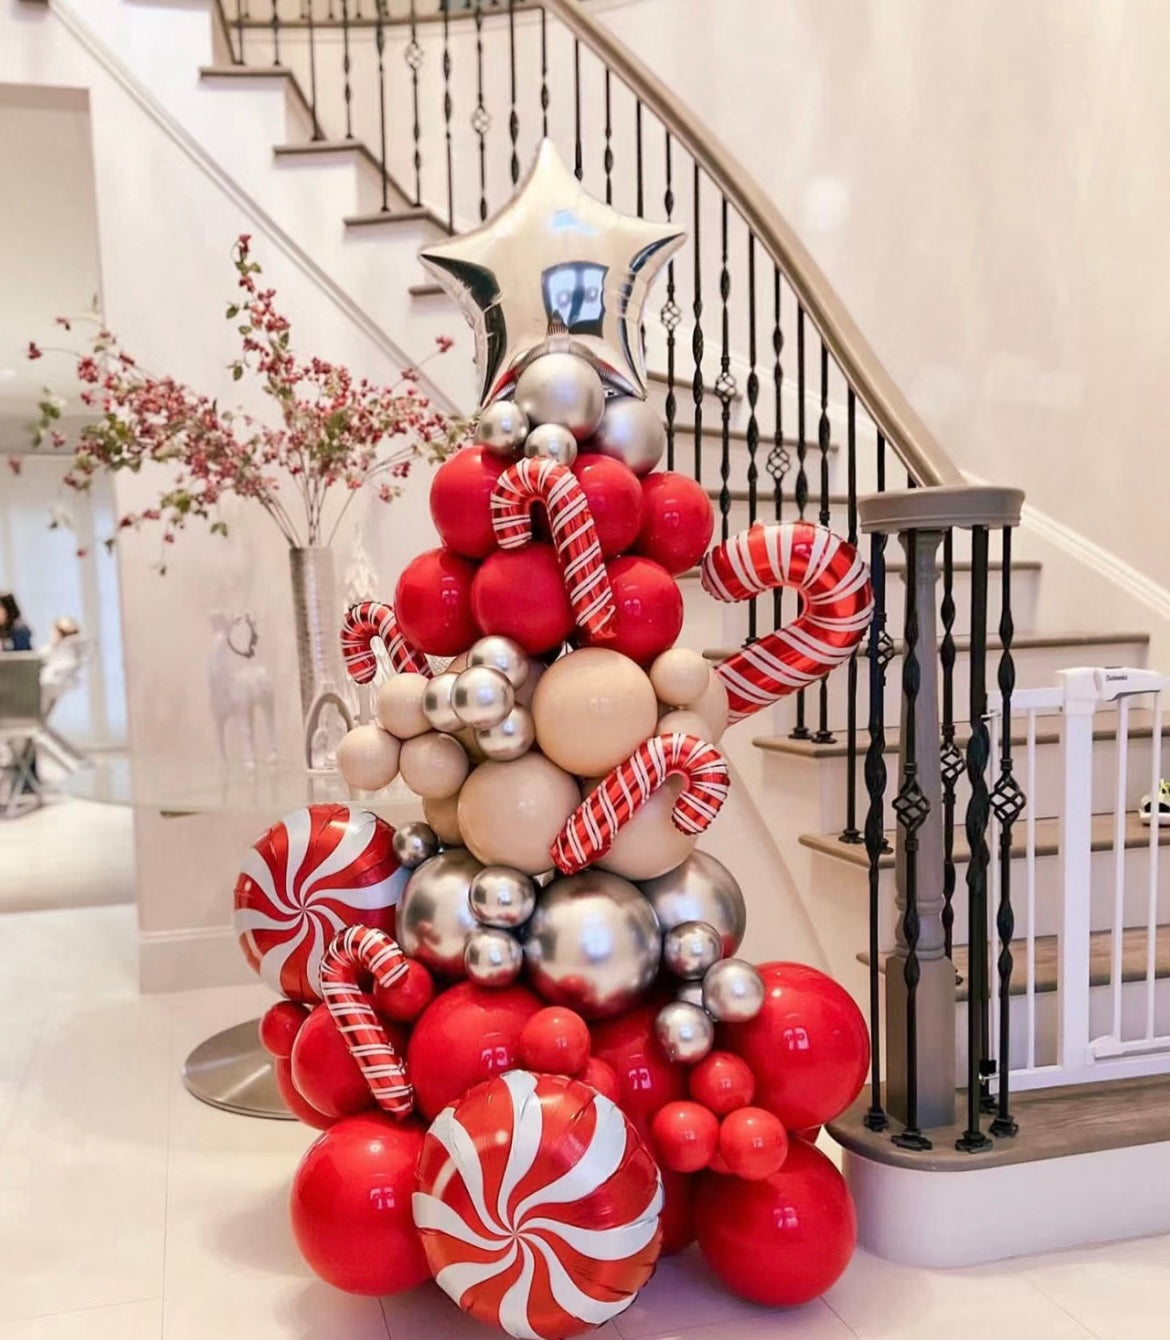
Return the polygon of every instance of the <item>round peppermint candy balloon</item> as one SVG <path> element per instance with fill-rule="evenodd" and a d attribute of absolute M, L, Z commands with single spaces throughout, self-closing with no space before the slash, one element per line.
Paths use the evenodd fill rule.
<path fill-rule="evenodd" d="M 309 806 L 291 812 L 250 848 L 236 883 L 234 924 L 245 956 L 270 987 L 290 999 L 312 1004 L 320 1000 L 320 968 L 326 950 L 337 931 L 358 923 L 394 934 L 394 911 L 409 874 L 399 866 L 393 850 L 394 828 L 368 810 L 334 804 Z"/>
<path fill-rule="evenodd" d="M 661 1246 L 662 1184 L 656 1163 L 623 1113 L 607 1098 L 575 1079 L 513 1070 L 478 1086 L 435 1118 L 424 1141 L 413 1211 L 430 1268 L 439 1286 L 476 1319 L 516 1337 L 560 1340 L 606 1323 L 626 1309 L 653 1271 Z"/>

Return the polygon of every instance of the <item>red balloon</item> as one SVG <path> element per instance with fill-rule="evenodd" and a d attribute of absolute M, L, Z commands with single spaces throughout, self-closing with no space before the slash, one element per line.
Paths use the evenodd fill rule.
<path fill-rule="evenodd" d="M 528 1069 L 540 1073 L 568 1075 L 579 1075 L 588 1060 L 591 1042 L 588 1026 L 583 1018 L 571 1009 L 553 1006 L 540 1010 L 525 1023 L 519 1038 L 519 1055 L 521 1063 Z"/>
<path fill-rule="evenodd" d="M 808 1127 L 796 1132 L 804 1140 L 811 1144 L 816 1144 L 823 1129 L 821 1125 L 816 1125 Z"/>
<path fill-rule="evenodd" d="M 269 1008 L 261 1018 L 259 1026 L 259 1038 L 262 1046 L 273 1057 L 286 1059 L 290 1056 L 296 1035 L 308 1016 L 309 1011 L 305 1006 L 291 1001 L 280 1001 Z"/>
<path fill-rule="evenodd" d="M 375 1101 L 361 1070 L 350 1053 L 344 1038 L 329 1013 L 327 1006 L 323 1004 L 314 1008 L 298 1033 L 291 1054 L 291 1073 L 298 1090 L 313 1107 L 331 1118 L 347 1117 L 375 1107 Z M 386 1030 L 391 1043 L 401 1057 L 405 1044 L 405 1031 L 388 1023 Z"/>
<path fill-rule="evenodd" d="M 633 545 L 638 536 L 643 520 L 643 498 L 641 482 L 631 469 L 620 461 L 604 455 L 590 453 L 579 455 L 571 468 L 585 494 L 594 522 L 596 533 L 604 555 L 608 558 L 622 553 Z"/>
<path fill-rule="evenodd" d="M 290 1199 L 293 1232 L 305 1260 L 318 1276 L 338 1289 L 357 1294 L 383 1296 L 413 1288 L 431 1278 L 421 1241 L 413 1222 L 412 1200 L 423 1141 L 423 1129 L 415 1123 L 400 1123 L 379 1115 L 354 1116 L 335 1125 L 309 1147 L 295 1174 Z"/>
<path fill-rule="evenodd" d="M 433 477 L 430 490 L 430 512 L 436 528 L 446 547 L 467 558 L 481 559 L 497 547 L 491 522 L 490 497 L 496 480 L 510 463 L 477 445 L 463 448 L 442 464 Z"/>
<path fill-rule="evenodd" d="M 707 1109 L 691 1101 L 676 1101 L 667 1104 L 656 1113 L 651 1122 L 651 1132 L 655 1149 L 662 1163 L 673 1171 L 681 1173 L 694 1173 L 706 1167 L 715 1151 L 720 1138 L 719 1120 Z"/>
<path fill-rule="evenodd" d="M 755 1090 L 755 1080 L 750 1068 L 742 1058 L 726 1051 L 713 1051 L 690 1070 L 689 1078 L 690 1096 L 717 1116 L 723 1116 L 752 1102 Z"/>
<path fill-rule="evenodd" d="M 520 1035 L 526 1022 L 544 1006 L 540 999 L 524 987 L 486 988 L 465 981 L 439 994 L 418 1018 L 406 1052 L 408 1073 L 414 1088 L 416 1106 L 429 1121 L 470 1088 L 516 1066 Z"/>
<path fill-rule="evenodd" d="M 472 586 L 472 607 L 476 621 L 484 633 L 501 634 L 513 638 L 531 655 L 537 655 L 560 647 L 574 627 L 574 617 L 553 546 L 533 542 L 521 549 L 496 551 L 481 564 Z"/>
<path fill-rule="evenodd" d="M 761 1180 L 779 1171 L 785 1161 L 789 1147 L 788 1136 L 778 1118 L 764 1109 L 750 1106 L 738 1109 L 725 1117 L 719 1129 L 718 1140 L 719 1153 L 730 1172 L 734 1175 L 748 1180 Z"/>
<path fill-rule="evenodd" d="M 471 591 L 477 565 L 448 549 L 440 548 L 423 553 L 410 562 L 399 577 L 394 598 L 394 609 L 402 634 L 420 651 L 438 656 L 454 656 L 467 649 L 481 634 L 472 614 Z"/>
<path fill-rule="evenodd" d="M 593 1055 L 609 1064 L 617 1074 L 621 1092 L 619 1104 L 644 1136 L 648 1134 L 650 1119 L 665 1103 L 686 1097 L 686 1075 L 684 1070 L 668 1063 L 655 1037 L 654 1022 L 662 1002 L 656 1001 L 636 1007 L 617 1017 L 592 1025 Z"/>
<path fill-rule="evenodd" d="M 847 1109 L 862 1089 L 869 1065 L 869 1038 L 863 1015 L 847 992 L 829 976 L 807 965 L 774 961 L 758 966 L 766 991 L 763 1008 L 751 1021 L 721 1027 L 721 1044 L 745 1059 L 756 1077 L 756 1104 L 774 1113 L 790 1132 L 831 1121 Z"/>
<path fill-rule="evenodd" d="M 326 1115 L 315 1108 L 303 1097 L 297 1088 L 292 1076 L 291 1063 L 287 1058 L 276 1057 L 273 1061 L 274 1076 L 280 1096 L 291 1113 L 301 1122 L 318 1130 L 326 1130 L 333 1126 L 337 1119 Z"/>
<path fill-rule="evenodd" d="M 641 481 L 643 496 L 643 519 L 634 550 L 660 563 L 671 575 L 678 575 L 698 563 L 711 540 L 714 524 L 714 514 L 711 502 L 701 485 L 687 475 L 668 471 L 646 475 Z"/>
<path fill-rule="evenodd" d="M 435 984 L 427 968 L 418 960 L 408 960 L 405 973 L 388 990 L 375 982 L 372 993 L 375 1010 L 383 1020 L 405 1023 L 413 1022 L 434 997 Z"/>
<path fill-rule="evenodd" d="M 683 622 L 683 599 L 678 585 L 666 570 L 651 559 L 634 555 L 626 555 L 609 561 L 606 565 L 616 609 L 616 616 L 603 634 L 583 636 L 586 643 L 617 651 L 645 666 L 677 641 Z"/>
<path fill-rule="evenodd" d="M 662 1255 L 672 1255 L 681 1252 L 695 1240 L 694 1206 L 695 1176 L 677 1173 L 663 1166 L 660 1170 L 664 1194 L 664 1203 L 661 1220 L 662 1236 Z"/>
<path fill-rule="evenodd" d="M 857 1228 L 856 1213 L 845 1181 L 829 1159 L 799 1139 L 793 1139 L 784 1167 L 767 1179 L 753 1181 L 707 1173 L 699 1177 L 694 1211 L 700 1251 L 711 1269 L 731 1291 L 753 1303 L 768 1307 L 802 1305 L 824 1294 L 844 1272 L 854 1250 Z"/>
<path fill-rule="evenodd" d="M 590 1055 L 578 1078 L 593 1088 L 616 1104 L 621 1105 L 621 1087 L 617 1074 L 610 1065 L 596 1057 Z"/>

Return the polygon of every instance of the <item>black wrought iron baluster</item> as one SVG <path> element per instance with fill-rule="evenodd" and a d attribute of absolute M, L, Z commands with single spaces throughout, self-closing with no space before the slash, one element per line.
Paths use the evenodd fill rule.
<path fill-rule="evenodd" d="M 486 135 L 491 120 L 485 106 L 483 92 L 484 55 L 483 40 L 483 0 L 475 0 L 474 11 L 476 42 L 476 103 L 471 120 L 472 128 L 478 138 L 479 178 L 480 187 L 479 216 L 481 221 L 486 221 L 488 214 L 488 207 L 486 195 Z"/>
<path fill-rule="evenodd" d="M 542 137 L 547 138 L 549 133 L 548 116 L 550 101 L 548 82 L 547 35 L 547 14 L 542 5 L 540 12 L 541 85 L 540 90 L 540 99 L 542 114 Z"/>
<path fill-rule="evenodd" d="M 328 0 L 327 11 L 327 20 L 332 23 L 335 19 L 334 6 L 333 0 Z"/>
<path fill-rule="evenodd" d="M 443 108 L 444 112 L 446 162 L 447 206 L 447 224 L 449 232 L 454 233 L 454 188 L 452 132 L 453 103 L 451 89 L 452 60 L 450 51 L 449 8 L 445 3 L 442 12 L 443 45 L 442 60 L 442 70 L 444 90 Z"/>
<path fill-rule="evenodd" d="M 411 71 L 413 124 L 413 161 L 415 185 L 414 194 L 414 206 L 422 206 L 421 171 L 422 167 L 419 73 L 425 55 L 417 37 L 417 11 L 416 0 L 411 0 L 409 10 L 410 38 L 404 53 L 405 62 Z M 383 0 L 379 0 L 380 13 Z"/>
<path fill-rule="evenodd" d="M 808 483 L 806 469 L 807 445 L 806 430 L 805 379 L 805 314 L 803 305 L 797 304 L 797 471 L 794 492 L 798 516 L 804 518 L 808 500 Z M 795 725 L 790 735 L 791 739 L 810 740 L 811 734 L 806 723 L 806 692 L 803 688 L 796 694 Z"/>
<path fill-rule="evenodd" d="M 574 170 L 578 181 L 583 179 L 581 83 L 580 74 L 580 42 L 575 37 L 573 49 L 574 120 Z"/>
<path fill-rule="evenodd" d="M 245 24 L 250 20 L 249 5 L 249 0 L 237 0 L 236 22 L 237 34 L 237 52 L 234 58 L 234 64 L 244 64 L 244 40 Z"/>
<path fill-rule="evenodd" d="M 829 480 L 829 454 L 831 433 L 828 410 L 829 362 L 828 348 L 822 336 L 820 342 L 820 410 L 818 424 L 818 444 L 820 456 L 820 503 L 818 519 L 822 526 L 829 527 L 831 519 Z M 829 686 L 827 678 L 822 678 L 818 688 L 818 727 L 813 737 L 814 742 L 821 744 L 835 743 L 835 737 L 828 727 L 828 704 Z"/>
<path fill-rule="evenodd" d="M 747 255 L 748 318 L 748 351 L 749 371 L 746 384 L 748 415 L 746 442 L 748 457 L 747 475 L 748 493 L 748 526 L 754 525 L 757 519 L 757 499 L 758 471 L 756 459 L 759 441 L 757 406 L 759 391 L 759 380 L 757 370 L 756 287 L 755 249 L 757 240 L 749 229 Z M 748 642 L 753 641 L 758 636 L 758 597 L 753 597 L 748 604 Z"/>
<path fill-rule="evenodd" d="M 346 140 L 353 140 L 352 119 L 352 98 L 349 0 L 341 0 L 343 52 L 343 93 L 345 106 Z"/>
<path fill-rule="evenodd" d="M 839 840 L 847 844 L 859 844 L 863 838 L 857 827 L 857 735 L 858 657 L 854 655 L 847 664 L 846 783 L 846 806 L 845 825 Z M 856 547 L 858 542 L 858 524 L 856 462 L 856 395 L 851 387 L 847 395 L 847 437 L 846 441 L 847 493 L 847 538 L 849 543 Z"/>
<path fill-rule="evenodd" d="M 272 0 L 272 11 L 270 23 L 273 45 L 273 65 L 278 68 L 281 64 L 280 51 L 280 33 L 279 0 Z"/>
<path fill-rule="evenodd" d="M 784 343 L 782 320 L 782 286 L 779 266 L 773 266 L 773 326 L 772 337 L 773 359 L 774 417 L 773 443 L 766 460 L 766 468 L 772 480 L 774 520 L 782 521 L 783 501 L 783 482 L 792 463 L 783 439 L 783 377 L 782 358 Z M 778 587 L 773 591 L 773 629 L 782 627 L 782 588 Z"/>
<path fill-rule="evenodd" d="M 675 447 L 675 421 L 677 406 L 675 384 L 676 331 L 681 321 L 681 311 L 676 300 L 675 266 L 672 258 L 667 265 L 666 301 L 661 312 L 661 318 L 666 331 L 667 387 L 665 399 L 665 416 L 667 469 L 674 469 Z M 672 138 L 668 129 L 665 133 L 665 177 L 664 206 L 668 223 L 672 219 L 675 200 L 672 182 Z"/>
<path fill-rule="evenodd" d="M 693 295 L 692 310 L 694 318 L 692 337 L 692 352 L 694 363 L 692 382 L 692 396 L 694 411 L 694 477 L 699 483 L 702 479 L 702 446 L 703 398 L 702 361 L 704 342 L 701 320 L 703 308 L 702 297 L 702 272 L 700 226 L 701 221 L 700 202 L 700 168 L 697 162 L 693 165 Z"/>
<path fill-rule="evenodd" d="M 317 102 L 317 76 L 314 7 L 313 0 L 303 0 L 301 9 L 302 19 L 306 22 L 310 81 L 309 101 L 312 124 L 312 141 L 317 142 L 323 140 L 324 136 L 319 122 Z"/>
<path fill-rule="evenodd" d="M 956 645 L 953 631 L 956 617 L 956 606 L 954 598 L 954 539 L 952 529 L 943 533 L 943 591 L 940 613 L 943 635 L 940 646 L 940 662 L 942 673 L 942 706 L 940 767 L 942 782 L 944 863 L 943 868 L 943 892 L 944 904 L 941 916 L 944 932 L 944 947 L 947 958 L 953 958 L 953 899 L 956 883 L 956 870 L 954 856 L 954 830 L 957 782 L 964 769 L 964 759 L 955 742 L 956 734 L 954 711 L 954 670 L 956 659 Z"/>
<path fill-rule="evenodd" d="M 519 128 L 519 122 L 517 110 L 517 75 L 515 29 L 515 0 L 508 0 L 509 69 L 510 73 L 510 104 L 509 131 L 511 146 L 510 169 L 510 177 L 513 187 L 519 182 L 520 166 L 517 147 Z"/>
<path fill-rule="evenodd" d="M 386 0 L 377 0 L 377 12 L 375 28 L 375 42 L 377 62 L 380 150 L 379 164 L 381 180 L 381 212 L 389 213 L 388 197 L 387 132 L 386 109 L 385 66 L 384 56 L 385 46 L 385 12 Z"/>
<path fill-rule="evenodd" d="M 640 217 L 644 216 L 643 155 L 643 104 L 639 97 L 635 102 L 635 136 L 636 214 Z"/>
<path fill-rule="evenodd" d="M 720 282 L 721 310 L 721 344 L 720 369 L 714 386 L 721 405 L 721 442 L 719 503 L 721 522 L 721 538 L 726 541 L 730 534 L 730 434 L 731 404 L 737 390 L 736 381 L 731 372 L 729 299 L 731 290 L 728 249 L 729 206 L 724 195 L 721 200 L 721 259 Z"/>
<path fill-rule="evenodd" d="M 604 98 L 605 116 L 604 135 L 605 147 L 603 157 L 603 164 L 605 176 L 605 193 L 606 203 L 612 205 L 613 195 L 612 173 L 614 162 L 612 146 L 611 76 L 611 70 L 606 66 L 604 73 Z"/>

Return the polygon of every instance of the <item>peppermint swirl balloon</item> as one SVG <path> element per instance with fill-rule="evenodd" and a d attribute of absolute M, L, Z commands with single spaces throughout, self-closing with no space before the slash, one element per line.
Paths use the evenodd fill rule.
<path fill-rule="evenodd" d="M 432 1272 L 439 1286 L 476 1319 L 516 1337 L 561 1340 L 606 1323 L 626 1309 L 653 1271 L 661 1245 L 662 1182 L 655 1161 L 624 1114 L 609 1099 L 577 1080 L 514 1070 L 483 1083 L 435 1118 L 424 1143 L 412 1213 Z"/>
<path fill-rule="evenodd" d="M 247 960 L 271 988 L 296 1002 L 315 1003 L 321 1000 L 320 970 L 326 952 L 336 933 L 358 923 L 393 934 L 395 910 L 408 876 L 393 852 L 394 829 L 370 811 L 337 804 L 320 804 L 295 810 L 266 832 L 248 852 L 236 883 L 234 925 Z"/>

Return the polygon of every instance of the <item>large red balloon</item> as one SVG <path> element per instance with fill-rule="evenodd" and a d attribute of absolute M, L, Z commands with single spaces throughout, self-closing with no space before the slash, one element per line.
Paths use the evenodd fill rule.
<path fill-rule="evenodd" d="M 483 558 L 497 547 L 491 521 L 490 496 L 497 479 L 509 463 L 478 445 L 465 447 L 442 464 L 433 477 L 430 490 L 430 508 L 432 519 L 445 546 L 459 554 L 472 559 Z"/>
<path fill-rule="evenodd" d="M 292 1078 L 303 1097 L 315 1108 L 330 1118 L 343 1118 L 368 1110 L 376 1105 L 368 1084 L 325 1004 L 314 1008 L 299 1031 L 293 1045 L 290 1061 Z M 405 1030 L 399 1026 L 383 1022 L 388 1038 L 398 1054 L 402 1055 L 406 1040 Z"/>
<path fill-rule="evenodd" d="M 633 545 L 639 534 L 643 517 L 643 496 L 641 482 L 629 467 L 620 461 L 604 455 L 589 453 L 578 456 L 571 468 L 585 494 L 594 523 L 596 534 L 604 555 L 608 558 L 622 553 Z"/>
<path fill-rule="evenodd" d="M 617 1017 L 594 1024 L 592 1028 L 593 1056 L 607 1063 L 616 1072 L 621 1089 L 619 1104 L 644 1136 L 648 1137 L 650 1120 L 659 1109 L 669 1102 L 684 1098 L 687 1091 L 686 1070 L 668 1063 L 655 1037 L 654 1020 L 662 1004 L 658 1000 L 635 1008 Z"/>
<path fill-rule="evenodd" d="M 699 1176 L 695 1204 L 695 1220 L 700 1250 L 711 1269 L 730 1290 L 755 1304 L 774 1307 L 803 1305 L 825 1293 L 843 1273 L 854 1251 L 857 1228 L 856 1213 L 845 1181 L 829 1159 L 799 1138 L 793 1140 L 785 1163 L 777 1173 L 756 1182 L 709 1173 Z"/>
<path fill-rule="evenodd" d="M 477 623 L 484 633 L 501 634 L 513 638 L 532 656 L 559 648 L 574 627 L 573 614 L 555 551 L 551 545 L 533 542 L 518 550 L 498 550 L 481 564 L 472 586 L 472 607 Z"/>
<path fill-rule="evenodd" d="M 695 1183 L 697 1179 L 694 1175 L 680 1174 L 662 1166 L 660 1170 L 663 1185 L 664 1201 L 661 1221 L 663 1237 L 661 1250 L 663 1255 L 672 1255 L 681 1252 L 695 1240 L 696 1232 L 694 1218 Z"/>
<path fill-rule="evenodd" d="M 448 549 L 440 548 L 423 553 L 410 562 L 399 577 L 394 598 L 394 609 L 402 634 L 420 651 L 438 656 L 454 656 L 467 649 L 481 634 L 472 614 L 471 589 L 476 570 L 474 563 Z"/>
<path fill-rule="evenodd" d="M 422 1127 L 373 1114 L 353 1117 L 336 1124 L 309 1147 L 295 1174 L 290 1199 L 293 1232 L 304 1258 L 317 1275 L 335 1287 L 356 1294 L 383 1296 L 414 1288 L 431 1277 L 411 1212 L 423 1137 Z"/>
<path fill-rule="evenodd" d="M 774 1113 L 790 1132 L 832 1121 L 849 1107 L 863 1087 L 869 1063 L 869 1038 L 863 1015 L 847 992 L 831 978 L 809 965 L 774 961 L 758 966 L 765 985 L 765 1001 L 759 1013 L 747 1023 L 723 1025 L 719 1044 L 746 1059 L 756 1078 L 755 1104 Z"/>
<path fill-rule="evenodd" d="M 635 555 L 627 555 L 610 560 L 606 565 L 616 609 L 616 616 L 604 633 L 583 638 L 588 643 L 619 652 L 646 666 L 677 640 L 683 624 L 683 599 L 678 585 L 666 570 L 651 559 Z"/>
<path fill-rule="evenodd" d="M 687 475 L 669 471 L 649 474 L 642 479 L 643 503 L 643 519 L 635 547 L 637 552 L 655 560 L 673 575 L 678 575 L 695 565 L 703 555 L 711 539 L 714 525 L 714 514 L 711 502 L 701 485 Z"/>
<path fill-rule="evenodd" d="M 408 1023 L 417 1018 L 434 997 L 435 983 L 427 968 L 418 960 L 408 960 L 404 974 L 389 988 L 384 988 L 375 982 L 372 993 L 375 1010 L 385 1020 Z"/>
<path fill-rule="evenodd" d="M 326 1115 L 315 1108 L 302 1096 L 293 1079 L 290 1059 L 276 1056 L 273 1060 L 273 1068 L 276 1084 L 281 1097 L 289 1111 L 301 1122 L 318 1130 L 326 1130 L 336 1124 L 337 1119 Z"/>
<path fill-rule="evenodd" d="M 520 1034 L 529 1018 L 543 1008 L 543 1002 L 525 987 L 485 988 L 466 981 L 443 992 L 423 1011 L 415 1026 L 406 1053 L 408 1073 L 415 1092 L 416 1107 L 430 1120 L 473 1086 L 517 1066 Z"/>

